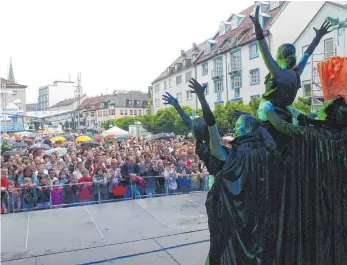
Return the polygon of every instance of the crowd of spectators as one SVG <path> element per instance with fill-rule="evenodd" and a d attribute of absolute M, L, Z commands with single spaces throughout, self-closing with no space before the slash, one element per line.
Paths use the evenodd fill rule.
<path fill-rule="evenodd" d="M 73 205 L 122 199 L 141 198 L 179 193 L 184 192 L 206 190 L 208 173 L 203 163 L 195 153 L 195 146 L 192 140 L 180 138 L 176 138 L 157 140 L 140 140 L 134 138 L 127 140 L 110 142 L 103 139 L 96 145 L 90 146 L 86 144 L 75 143 L 74 139 L 56 145 L 67 147 L 67 153 L 62 156 L 54 152 L 50 155 L 46 155 L 44 151 L 39 149 L 32 152 L 25 150 L 26 156 L 15 155 L 7 157 L 1 156 L 1 193 L 2 213 L 10 213 L 18 211 L 29 211 L 35 209 L 45 209 L 55 207 L 65 207 Z M 48 140 L 48 144 L 54 145 Z"/>

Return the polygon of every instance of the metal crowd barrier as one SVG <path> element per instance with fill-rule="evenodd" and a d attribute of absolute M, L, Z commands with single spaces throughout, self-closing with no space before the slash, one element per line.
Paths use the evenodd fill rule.
<path fill-rule="evenodd" d="M 102 182 L 72 183 L 48 186 L 38 186 L 34 188 L 17 188 L 15 192 L 2 191 L 2 207 L 6 213 L 13 213 L 17 212 L 78 206 L 90 204 L 97 204 L 118 201 L 138 199 L 173 195 L 196 192 L 205 192 L 209 190 L 209 179 L 211 176 L 204 174 L 186 174 L 186 175 L 173 177 L 157 176 L 135 177 L 126 183 Z"/>

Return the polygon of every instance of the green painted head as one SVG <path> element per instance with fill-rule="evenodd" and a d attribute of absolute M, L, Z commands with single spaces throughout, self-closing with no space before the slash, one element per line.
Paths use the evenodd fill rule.
<path fill-rule="evenodd" d="M 252 133 L 257 130 L 260 126 L 261 125 L 259 121 L 252 116 L 250 115 L 243 115 L 239 117 L 236 123 L 236 125 L 235 132 L 236 136 L 241 136 L 246 135 Z"/>
<path fill-rule="evenodd" d="M 289 69 L 293 68 L 296 64 L 296 50 L 294 45 L 290 44 L 284 44 L 279 47 L 277 52 L 276 61 L 281 68 L 284 69 Z"/>

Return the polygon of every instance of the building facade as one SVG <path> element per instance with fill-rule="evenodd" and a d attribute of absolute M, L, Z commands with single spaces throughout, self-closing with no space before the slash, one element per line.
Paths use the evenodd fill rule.
<path fill-rule="evenodd" d="M 148 98 L 149 98 L 148 94 L 140 91 L 116 92 L 116 90 L 113 94 L 103 95 L 95 97 L 88 98 L 82 102 L 81 107 L 83 114 L 83 120 L 84 118 L 87 126 L 101 127 L 103 122 L 116 119 L 123 117 L 130 116 L 140 116 L 148 113 Z"/>
<path fill-rule="evenodd" d="M 255 97 L 261 97 L 265 90 L 264 83 L 266 75 L 269 73 L 258 48 L 250 15 L 254 15 L 255 5 L 253 5 L 239 13 L 232 14 L 226 21 L 222 21 L 216 34 L 199 46 L 201 51 L 193 62 L 192 71 L 196 73 L 196 79 L 201 83 L 207 85 L 206 98 L 212 110 L 218 104 L 224 104 L 228 101 L 235 101 L 242 100 L 247 104 Z M 319 28 L 327 17 L 333 15 L 345 20 L 347 15 L 347 11 L 342 5 L 331 2 L 306 2 L 263 1 L 255 3 L 260 5 L 260 22 L 264 30 L 265 39 L 274 58 L 278 47 L 284 43 L 294 43 L 297 49 L 298 61 L 302 55 L 302 50 L 310 44 L 315 35 L 313 27 Z M 331 36 L 338 33 L 335 31 L 325 36 L 317 48 L 315 54 L 325 51 L 330 54 L 333 47 L 338 55 L 345 56 L 344 42 L 340 42 L 339 48 L 335 49 L 338 39 Z M 188 84 L 184 83 L 181 87 L 175 87 L 169 92 L 178 99 L 181 105 L 187 105 L 195 108 L 194 96 L 188 94 Z M 166 91 L 158 81 L 163 83 L 164 79 L 157 78 L 152 85 L 151 93 L 155 112 L 164 106 L 161 100 L 161 95 Z M 308 66 L 301 78 L 303 87 L 308 91 L 307 80 L 311 79 L 312 71 Z M 305 96 L 301 89 L 297 96 Z"/>
<path fill-rule="evenodd" d="M 26 113 L 26 90 L 27 86 L 19 84 L 15 81 L 12 65 L 12 60 L 10 63 L 8 79 L 0 78 L 0 82 L 1 104 L 0 113 L 1 131 L 20 131 L 24 130 L 24 126 Z"/>
<path fill-rule="evenodd" d="M 56 81 L 52 84 L 54 85 L 50 85 L 44 86 L 39 88 L 38 93 L 38 104 L 39 110 L 47 110 L 59 102 L 67 99 L 68 98 L 73 98 L 74 96 L 76 87 L 74 82 L 68 81 Z"/>
<path fill-rule="evenodd" d="M 166 107 L 162 101 L 162 94 L 165 94 L 167 92 L 176 97 L 180 104 L 196 108 L 196 95 L 190 93 L 190 89 L 188 86 L 188 82 L 192 77 L 196 79 L 196 74 L 195 67 L 193 63 L 198 56 L 201 52 L 204 44 L 198 44 L 193 43 L 192 48 L 186 51 L 182 50 L 180 56 L 158 77 L 153 81 L 150 89 L 151 93 L 152 101 L 152 110 L 154 113 L 158 110 L 162 108 Z"/>

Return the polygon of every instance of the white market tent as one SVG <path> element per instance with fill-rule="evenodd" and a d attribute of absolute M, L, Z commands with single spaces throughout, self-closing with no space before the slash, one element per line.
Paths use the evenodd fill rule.
<path fill-rule="evenodd" d="M 114 126 L 108 130 L 105 131 L 101 134 L 108 135 L 113 135 L 117 137 L 128 136 L 130 135 L 129 132 L 126 131 L 116 126 Z"/>

